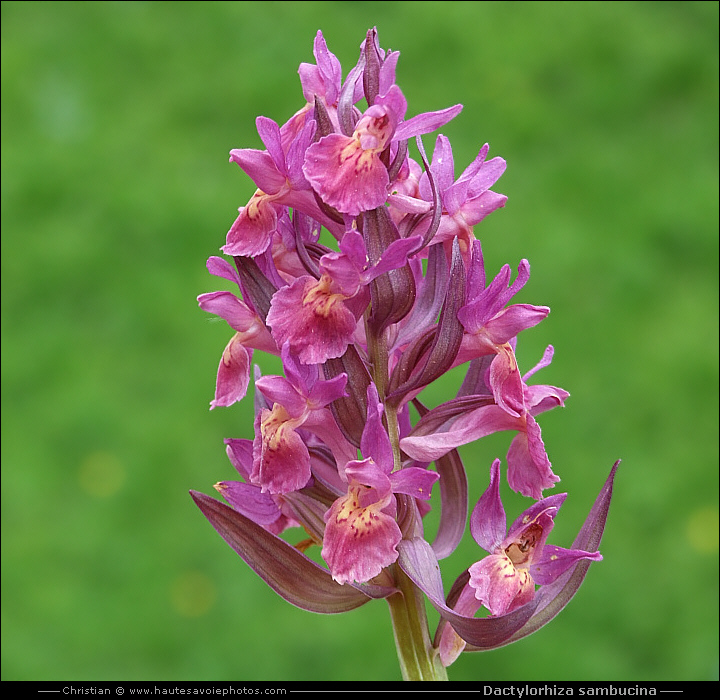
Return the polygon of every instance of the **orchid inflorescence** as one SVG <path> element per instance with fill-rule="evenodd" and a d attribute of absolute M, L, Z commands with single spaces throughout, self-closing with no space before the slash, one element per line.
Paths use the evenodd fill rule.
<path fill-rule="evenodd" d="M 570 550 L 545 544 L 566 494 L 542 495 L 556 484 L 536 416 L 563 404 L 569 393 L 554 386 L 527 383 L 537 371 L 551 362 L 553 349 L 549 346 L 537 366 L 521 375 L 515 352 L 518 334 L 546 318 L 549 308 L 510 301 L 529 280 L 529 263 L 522 259 L 514 280 L 508 264 L 492 279 L 486 278 L 481 245 L 472 228 L 505 203 L 506 197 L 490 189 L 506 169 L 503 158 L 488 158 L 488 144 L 456 180 L 450 140 L 439 134 L 430 160 L 420 137 L 439 130 L 460 112 L 462 105 L 406 118 L 407 103 L 394 78 L 399 53 L 380 49 L 374 28 L 362 43 L 359 61 L 343 80 L 340 64 L 318 31 L 314 44 L 315 63 L 298 68 L 306 104 L 281 126 L 265 116 L 255 121 L 264 149 L 232 149 L 230 156 L 258 187 L 229 230 L 222 253 L 207 260 L 208 272 L 235 284 L 240 292 L 219 291 L 199 296 L 199 307 L 226 320 L 235 333 L 222 354 L 211 408 L 229 406 L 246 397 L 252 373 L 255 391 L 254 439 L 226 439 L 227 456 L 242 478 L 214 485 L 227 504 L 192 490 L 195 502 L 224 539 L 279 595 L 300 608 L 321 613 L 344 613 L 379 597 L 388 601 L 404 679 L 442 679 L 459 653 L 500 647 L 530 634 L 551 620 L 575 594 L 591 562 L 601 560 L 598 548 L 608 513 L 616 463 Z M 458 448 L 501 430 L 514 434 L 506 456 L 508 487 L 533 501 L 508 527 L 500 496 L 501 460 L 491 464 L 489 485 L 469 514 L 468 480 Z M 439 565 L 464 538 L 468 516 L 471 536 L 488 555 L 471 564 L 445 593 Z M 456 396 L 433 408 L 421 401 L 420 392 L 462 364 L 468 369 Z M 251 366 L 255 349 L 280 357 L 284 375 L 263 375 Z M 425 538 L 423 523 L 434 488 L 439 494 L 437 529 L 431 542 Z M 425 611 L 425 597 L 438 610 L 440 622 L 432 639 Z M 303 528 L 306 539 L 294 546 L 282 534 L 290 528 Z M 410 158 L 408 144 L 414 137 L 420 162 Z M 305 553 L 313 544 L 321 548 L 318 562 Z"/>

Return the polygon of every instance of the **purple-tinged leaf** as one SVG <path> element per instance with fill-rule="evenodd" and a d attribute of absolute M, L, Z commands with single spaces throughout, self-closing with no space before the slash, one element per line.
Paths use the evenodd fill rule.
<path fill-rule="evenodd" d="M 402 140 L 397 143 L 397 151 L 393 159 L 388 168 L 388 175 L 391 182 L 396 178 L 406 160 L 408 149 L 408 144 L 407 140 Z"/>
<path fill-rule="evenodd" d="M 419 281 L 415 304 L 412 311 L 401 326 L 396 343 L 397 347 L 407 346 L 427 329 L 432 327 L 438 317 L 445 300 L 449 275 L 449 271 L 443 244 L 435 244 L 428 249 L 427 260 L 427 269 L 424 277 Z"/>
<path fill-rule="evenodd" d="M 350 345 L 341 358 L 328 358 L 322 366 L 325 378 L 329 380 L 343 373 L 348 377 L 346 387 L 347 395 L 334 400 L 330 406 L 338 426 L 344 435 L 355 447 L 359 447 L 367 413 L 367 389 L 371 381 L 367 368 L 354 345 Z"/>
<path fill-rule="evenodd" d="M 416 292 L 415 279 L 410 266 L 407 264 L 379 275 L 370 284 L 372 304 L 372 313 L 369 319 L 377 334 L 388 326 L 401 320 L 410 312 L 414 304 Z M 363 234 L 371 266 L 378 263 L 389 246 L 400 239 L 399 233 L 385 206 L 363 212 Z"/>
<path fill-rule="evenodd" d="M 202 493 L 190 491 L 192 498 L 219 534 L 261 578 L 283 598 L 299 608 L 313 612 L 331 614 L 345 612 L 356 608 L 371 600 L 370 593 L 365 594 L 353 586 L 341 585 L 334 581 L 328 571 L 314 562 L 292 545 L 272 534 L 228 506 Z M 390 594 L 393 590 L 385 591 L 383 595 L 378 595 L 381 591 L 366 586 L 365 589 L 380 597 Z"/>
<path fill-rule="evenodd" d="M 436 536 L 432 546 L 438 559 L 444 558 L 450 555 L 457 547 L 464 535 L 468 509 L 468 489 L 467 476 L 460 456 L 457 450 L 452 450 L 435 462 L 437 471 L 440 476 L 439 485 L 441 497 L 440 519 Z"/>
<path fill-rule="evenodd" d="M 458 310 L 463 306 L 465 299 L 465 280 L 464 267 L 457 239 L 453 243 L 452 259 L 450 271 L 450 278 L 444 304 L 442 308 L 435 336 L 422 368 L 387 396 L 388 402 L 398 404 L 410 392 L 428 385 L 450 369 L 457 355 L 463 336 L 463 328 L 457 317 Z"/>
<path fill-rule="evenodd" d="M 315 141 L 333 132 L 333 125 L 324 103 L 316 95 L 314 99 L 314 118 L 317 124 L 317 128 L 314 137 Z"/>
<path fill-rule="evenodd" d="M 253 307 L 264 321 L 270 308 L 270 301 L 277 288 L 272 283 L 262 272 L 253 258 L 242 256 L 233 256 L 238 273 L 242 284 L 243 298 L 251 303 Z"/>
<path fill-rule="evenodd" d="M 301 234 L 300 227 L 296 225 L 295 248 L 301 263 L 307 272 L 319 281 L 321 275 L 319 267 L 318 261 L 310 255 Z"/>
<path fill-rule="evenodd" d="M 366 99 L 368 105 L 372 105 L 379 92 L 381 58 L 377 41 L 377 33 L 376 29 L 370 29 L 367 33 L 363 49 L 363 54 L 365 58 L 365 64 L 363 72 L 363 86 Z"/>
<path fill-rule="evenodd" d="M 441 499 L 441 504 L 438 528 L 432 547 L 438 560 L 448 557 L 457 547 L 464 536 L 468 511 L 468 485 L 466 472 L 461 458 L 457 450 L 452 450 L 435 462 L 437 472 L 439 476 L 439 484 Z M 413 403 L 422 418 L 429 410 L 416 398 Z"/>
<path fill-rule="evenodd" d="M 356 86 L 361 79 L 364 71 L 365 57 L 361 52 L 359 60 L 355 67 L 349 72 L 341 89 L 337 107 L 338 120 L 342 133 L 347 136 L 352 135 L 358 118 L 358 113 L 354 108 L 354 104 L 357 99 L 356 92 Z"/>
<path fill-rule="evenodd" d="M 417 135 L 416 141 L 430 186 L 433 200 L 432 215 L 432 220 L 424 236 L 422 247 L 427 246 L 435 235 L 438 230 L 442 216 L 442 204 L 440 191 L 436 185 L 435 180 L 429 164 L 427 158 L 421 138 Z"/>
<path fill-rule="evenodd" d="M 412 389 L 411 377 L 413 372 L 420 364 L 422 360 L 428 353 L 433 344 L 438 331 L 437 326 L 431 326 L 422 330 L 403 351 L 399 360 L 393 369 L 387 389 L 387 398 L 399 394 L 395 403 L 399 404 L 401 400 Z"/>

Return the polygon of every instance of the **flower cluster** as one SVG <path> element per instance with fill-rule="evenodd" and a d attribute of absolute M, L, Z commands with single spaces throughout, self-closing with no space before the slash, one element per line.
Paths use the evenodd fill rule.
<path fill-rule="evenodd" d="M 462 652 L 497 647 L 529 634 L 554 616 L 575 593 L 590 563 L 601 558 L 597 550 L 607 514 L 615 467 L 571 549 L 545 544 L 565 494 L 542 496 L 557 483 L 536 419 L 540 413 L 563 405 L 568 394 L 558 387 L 529 383 L 533 374 L 552 361 L 551 346 L 535 368 L 522 373 L 515 352 L 518 335 L 545 319 L 549 308 L 512 301 L 529 279 L 529 262 L 521 260 L 514 276 L 509 265 L 488 278 L 474 226 L 505 204 L 506 197 L 492 189 L 507 165 L 485 146 L 457 178 L 450 141 L 440 133 L 428 159 L 421 137 L 439 130 L 461 112 L 461 105 L 411 116 L 395 77 L 398 53 L 380 49 L 375 29 L 362 42 L 359 61 L 343 80 L 341 67 L 319 31 L 314 42 L 315 64 L 301 64 L 299 72 L 305 103 L 284 125 L 262 116 L 255 123 L 264 149 L 232 149 L 230 157 L 258 187 L 229 229 L 222 253 L 207 260 L 209 272 L 234 284 L 238 292 L 219 291 L 199 296 L 199 307 L 226 320 L 234 332 L 221 357 L 212 407 L 229 406 L 245 397 L 253 377 L 255 396 L 254 438 L 226 440 L 228 457 L 242 479 L 215 484 L 227 504 L 192 491 L 193 498 L 216 529 L 252 568 L 289 602 L 315 612 L 343 612 L 378 597 L 391 603 L 401 663 L 409 646 L 424 645 L 430 671 L 402 666 L 405 678 L 436 676 Z M 470 533 L 489 555 L 470 565 L 445 595 L 438 562 L 453 552 L 465 534 L 471 496 L 458 447 L 499 431 L 512 433 L 506 458 L 508 486 L 533 502 L 508 528 L 499 494 L 500 460 L 492 462 L 490 483 L 469 517 Z M 434 639 L 417 640 L 403 634 L 398 604 L 413 610 L 410 600 L 425 595 L 442 618 Z M 439 406 L 426 406 L 420 393 L 460 364 L 468 368 L 458 394 Z M 280 357 L 284 375 L 262 376 L 251 365 L 255 349 Z M 423 524 L 434 488 L 439 493 L 440 521 L 432 543 L 425 538 Z M 303 528 L 308 537 L 294 547 L 281 534 L 289 528 Z M 324 566 L 304 554 L 317 544 Z M 407 145 L 414 138 L 419 156 L 413 160 Z"/>

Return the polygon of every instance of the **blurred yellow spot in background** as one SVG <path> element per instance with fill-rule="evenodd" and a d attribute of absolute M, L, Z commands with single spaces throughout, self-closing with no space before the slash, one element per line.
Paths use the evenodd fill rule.
<path fill-rule="evenodd" d="M 186 571 L 178 576 L 172 583 L 170 596 L 172 606 L 177 613 L 185 617 L 200 617 L 209 611 L 214 604 L 216 597 L 216 590 L 213 581 L 203 573 L 196 571 Z"/>
<path fill-rule="evenodd" d="M 686 534 L 691 547 L 698 552 L 702 554 L 711 554 L 718 551 L 718 545 L 719 537 L 718 533 L 719 523 L 719 515 L 718 508 L 706 507 L 697 509 L 691 513 L 686 523 Z"/>
<path fill-rule="evenodd" d="M 87 455 L 80 465 L 78 473 L 78 478 L 81 488 L 92 496 L 100 498 L 107 498 L 117 493 L 123 486 L 125 479 L 125 468 L 118 458 L 114 454 L 103 451 L 96 451 Z"/>

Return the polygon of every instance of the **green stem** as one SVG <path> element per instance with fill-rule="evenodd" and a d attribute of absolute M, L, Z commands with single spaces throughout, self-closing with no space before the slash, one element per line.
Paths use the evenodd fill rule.
<path fill-rule="evenodd" d="M 398 592 L 387 598 L 403 680 L 417 681 L 434 680 L 448 680 L 447 673 L 431 643 L 424 596 L 398 565 L 393 565 L 392 570 Z M 380 399 L 384 404 L 388 380 L 388 351 L 385 333 L 375 333 L 366 318 L 366 335 L 373 378 Z M 394 461 L 394 471 L 401 468 L 401 455 L 399 445 L 399 431 L 397 407 L 385 404 L 385 412 L 389 436 L 393 451 Z"/>
<path fill-rule="evenodd" d="M 393 451 L 394 465 L 394 471 L 395 471 L 401 468 L 402 460 L 399 444 L 400 437 L 397 411 L 396 407 L 385 403 L 385 414 L 387 421 L 389 437 Z"/>
<path fill-rule="evenodd" d="M 433 681 L 448 680 L 447 673 L 431 643 L 423 594 L 406 575 L 399 566 L 395 566 L 395 578 L 399 592 L 387 598 L 390 610 L 398 657 L 404 681 Z"/>

